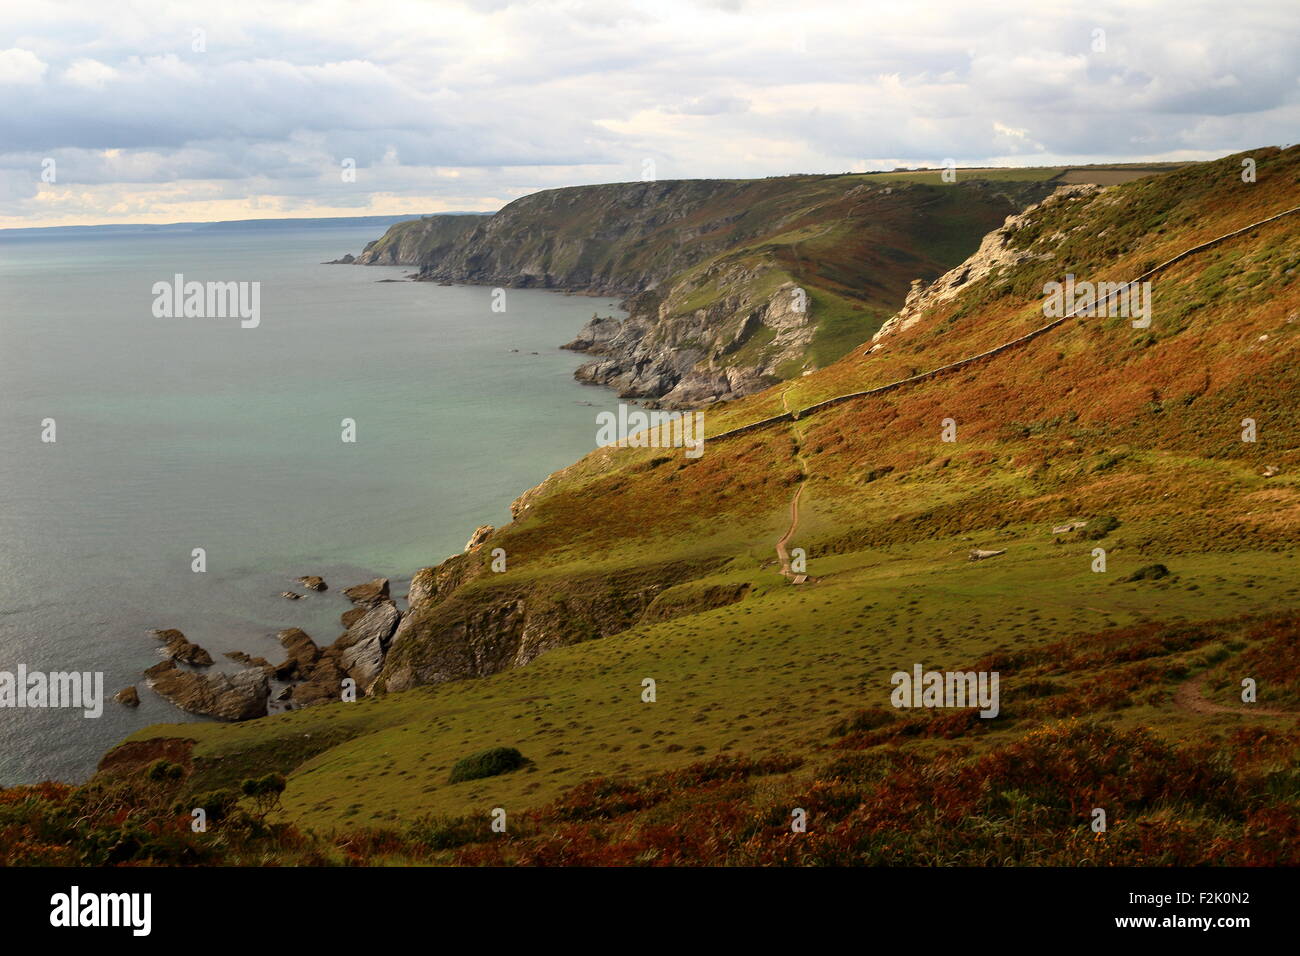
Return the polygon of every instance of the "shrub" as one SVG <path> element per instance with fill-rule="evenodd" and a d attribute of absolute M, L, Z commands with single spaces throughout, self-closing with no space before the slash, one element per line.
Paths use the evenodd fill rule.
<path fill-rule="evenodd" d="M 1113 516 L 1099 516 L 1090 521 L 1083 533 L 1086 540 L 1099 540 L 1105 537 L 1112 531 L 1120 526 L 1120 521 Z"/>
<path fill-rule="evenodd" d="M 867 709 L 861 709 L 835 724 L 830 731 L 832 736 L 842 737 L 851 733 L 874 730 L 893 722 L 896 716 L 893 712 L 881 707 L 874 707 Z"/>
<path fill-rule="evenodd" d="M 456 762 L 451 771 L 449 782 L 454 783 L 494 776 L 515 770 L 525 763 L 525 759 L 518 749 L 509 747 L 496 747 L 462 758 Z"/>
<path fill-rule="evenodd" d="M 193 807 L 204 809 L 209 820 L 213 822 L 218 822 L 226 818 L 237 807 L 239 799 L 239 793 L 232 789 L 226 788 L 196 795 L 193 799 Z"/>
<path fill-rule="evenodd" d="M 250 798 L 255 805 L 257 820 L 262 820 L 278 806 L 287 782 L 283 774 L 269 773 L 259 778 L 247 778 L 242 781 L 240 788 L 243 795 Z"/>
<path fill-rule="evenodd" d="M 406 836 L 409 841 L 435 851 L 452 849 L 490 837 L 484 820 L 440 815 L 426 815 L 413 822 L 408 828 Z"/>
<path fill-rule="evenodd" d="M 179 780 L 184 774 L 184 768 L 177 764 L 172 763 L 164 759 L 160 759 L 153 762 L 148 768 L 145 775 L 148 780 L 155 783 L 170 783 Z"/>
<path fill-rule="evenodd" d="M 1170 573 L 1166 566 L 1158 563 L 1142 567 L 1124 578 L 1120 579 L 1120 583 L 1141 581 L 1142 580 L 1157 580 L 1169 576 Z"/>

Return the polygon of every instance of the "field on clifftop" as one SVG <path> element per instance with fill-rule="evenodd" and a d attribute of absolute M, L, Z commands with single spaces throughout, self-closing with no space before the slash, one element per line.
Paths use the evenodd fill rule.
<path fill-rule="evenodd" d="M 13 788 L 0 801 L 0 833 L 20 834 L 29 857 L 61 861 L 53 835 L 101 788 L 126 805 L 160 791 L 147 838 L 199 862 L 1142 864 L 1300 862 L 1300 557 L 1300 215 L 1283 217 L 1186 257 L 1152 276 L 1152 323 L 1082 315 L 1018 347 L 944 375 L 713 442 L 694 460 L 677 449 L 601 448 L 518 501 L 515 521 L 437 569 L 437 591 L 411 609 L 373 696 L 234 724 L 155 725 L 132 736 L 88 788 Z M 1300 149 L 1261 149 L 1043 203 L 1003 235 L 992 270 L 952 284 L 953 294 L 820 370 L 706 412 L 708 435 L 927 371 L 991 349 L 1043 324 L 1043 286 L 1061 278 L 1126 281 L 1197 245 L 1298 205 Z M 1003 682 L 1000 715 L 984 720 L 968 709 L 910 710 L 891 707 L 892 673 L 924 669 L 998 671 Z M 180 806 L 271 772 L 287 778 L 280 804 L 254 828 L 189 840 Z M 526 762 L 504 774 L 450 783 L 456 762 L 491 748 L 516 748 Z M 790 529 L 795 491 L 800 490 L 792 545 L 807 552 L 806 582 L 782 575 L 774 545 Z M 180 769 L 151 792 L 138 776 L 161 757 Z M 1258 162 L 1257 182 L 1242 182 L 1242 155 Z M 1242 679 L 1257 682 L 1257 703 L 1241 702 Z M 496 548 L 509 556 L 505 574 L 490 570 Z M 489 829 L 498 807 L 510 822 L 504 834 Z M 794 810 L 806 811 L 807 832 L 791 832 Z M 1103 835 L 1090 827 L 1099 806 L 1110 823 Z"/>

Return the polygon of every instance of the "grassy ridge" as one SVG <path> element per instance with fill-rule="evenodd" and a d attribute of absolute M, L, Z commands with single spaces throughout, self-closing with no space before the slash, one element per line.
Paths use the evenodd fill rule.
<path fill-rule="evenodd" d="M 509 600 L 583 612 L 646 592 L 641 613 L 551 650 L 523 668 L 237 724 L 159 725 L 132 735 L 140 763 L 179 746 L 193 793 L 269 772 L 286 774 L 277 851 L 319 861 L 881 863 L 1286 862 L 1297 832 L 1297 634 L 1300 429 L 1293 412 L 1300 377 L 1300 226 L 1288 218 L 1182 262 L 1155 281 L 1152 328 L 1135 330 L 1120 319 L 1079 319 L 1016 351 L 941 379 L 708 446 L 698 461 L 659 449 L 601 449 L 548 480 L 522 515 L 490 540 L 511 555 L 508 575 L 486 573 L 487 552 L 455 559 L 472 567 L 462 586 L 429 606 L 416 639 L 395 650 L 385 670 L 419 666 L 450 652 L 454 628 Z M 1241 184 L 1239 156 L 1115 187 L 1093 198 L 1048 209 L 1015 238 L 1034 257 L 974 283 L 866 358 L 858 349 L 826 369 L 709 413 L 710 433 L 984 351 L 1042 322 L 1042 283 L 1063 276 L 1124 279 L 1188 246 L 1295 204 L 1300 150 L 1255 150 L 1260 181 Z M 1003 715 L 985 722 L 964 711 L 900 712 L 889 706 L 890 674 L 918 663 L 929 669 L 988 667 L 1006 675 Z M 777 573 L 774 549 L 801 486 L 800 525 L 792 545 L 807 549 L 809 584 L 793 586 Z M 508 774 L 450 783 L 457 761 L 496 747 L 516 747 L 528 763 Z M 1092 805 L 1109 807 L 1112 835 L 1101 840 L 1087 826 Z M 514 821 L 504 838 L 485 828 L 496 806 Z M 809 833 L 790 834 L 791 807 L 810 810 Z M 1258 681 L 1258 707 L 1239 701 L 1242 678 Z M 1242 418 L 1257 420 L 1259 441 L 1240 441 Z M 970 562 L 971 548 L 1006 549 L 1000 557 Z M 352 835 L 340 841 L 292 836 L 310 830 Z M 957 421 L 958 441 L 941 441 L 943 419 Z M 643 702 L 643 679 L 656 681 L 656 702 Z M 1089 522 L 1083 529 L 1052 533 L 1072 518 Z M 1167 576 L 1139 574 L 1158 562 Z"/>

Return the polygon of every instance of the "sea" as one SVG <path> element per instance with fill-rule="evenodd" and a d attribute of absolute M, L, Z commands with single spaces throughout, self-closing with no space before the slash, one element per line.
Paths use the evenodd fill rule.
<path fill-rule="evenodd" d="M 409 282 L 410 267 L 325 265 L 383 233 L 384 223 L 300 220 L 211 226 L 0 231 L 0 672 L 102 672 L 105 702 L 98 718 L 73 709 L 0 707 L 0 784 L 85 780 L 108 748 L 148 723 L 197 720 L 146 689 L 141 672 L 161 659 L 152 629 L 177 628 L 229 670 L 226 651 L 283 660 L 275 632 L 298 625 L 322 645 L 339 637 L 344 587 L 382 576 L 390 578 L 393 596 L 404 596 L 412 572 L 461 551 L 476 526 L 506 524 L 512 499 L 596 447 L 598 412 L 618 407 L 612 392 L 575 383 L 572 373 L 583 357 L 560 349 L 593 314 L 623 316 L 614 300 L 543 291 Z M 183 281 L 259 283 L 257 323 L 232 316 L 170 316 L 158 289 Z M 293 579 L 308 573 L 326 578 L 327 592 L 307 593 Z M 111 698 L 128 685 L 139 686 L 141 705 L 132 710 Z M 286 589 L 307 594 L 301 601 L 280 597 Z"/>

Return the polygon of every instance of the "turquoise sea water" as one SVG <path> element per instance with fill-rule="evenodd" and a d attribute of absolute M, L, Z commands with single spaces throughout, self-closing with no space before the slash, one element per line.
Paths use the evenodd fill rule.
<path fill-rule="evenodd" d="M 506 523 L 512 498 L 595 447 L 597 412 L 618 405 L 611 393 L 579 385 L 570 377 L 581 357 L 558 349 L 593 313 L 620 314 L 610 300 L 508 289 L 505 312 L 493 312 L 492 289 L 377 280 L 403 277 L 410 269 L 321 265 L 375 237 L 371 228 L 131 236 L 0 239 L 0 670 L 103 671 L 106 698 L 130 683 L 141 687 L 142 706 L 132 711 L 108 700 L 98 720 L 74 711 L 0 708 L 0 784 L 85 777 L 108 746 L 146 723 L 191 719 L 144 688 L 141 672 L 159 659 L 151 628 L 177 627 L 219 659 L 230 649 L 282 660 L 274 632 L 296 624 L 324 644 L 338 637 L 343 587 L 381 575 L 393 578 L 393 595 L 404 595 L 411 572 L 460 550 L 476 525 Z M 152 285 L 177 273 L 189 280 L 261 281 L 261 323 L 244 330 L 237 318 L 154 318 Z M 278 597 L 298 575 L 323 574 L 331 590 L 296 602 Z M 207 573 L 191 571 L 193 548 L 206 549 Z M 42 419 L 55 419 L 57 442 L 41 442 Z M 343 418 L 357 421 L 357 442 L 341 441 Z"/>

